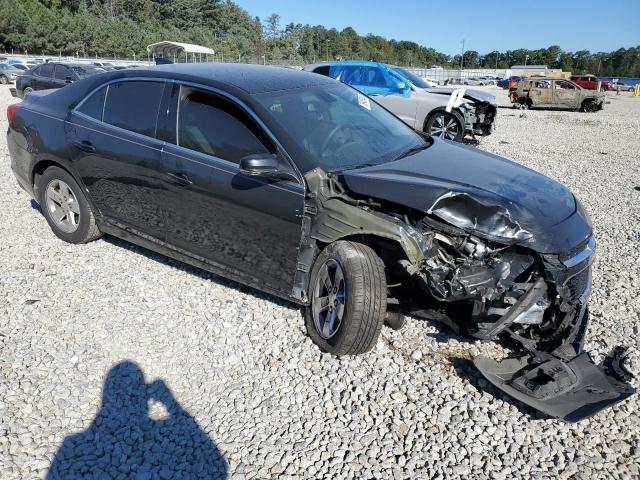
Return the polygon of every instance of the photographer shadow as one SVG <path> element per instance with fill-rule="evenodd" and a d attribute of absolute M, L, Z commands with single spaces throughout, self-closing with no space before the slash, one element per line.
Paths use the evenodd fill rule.
<path fill-rule="evenodd" d="M 91 425 L 83 432 L 66 437 L 62 445 L 57 452 L 47 475 L 47 480 L 71 479 L 110 479 L 121 478 L 141 480 L 180 478 L 185 479 L 227 479 L 227 465 L 225 459 L 206 433 L 201 430 L 194 418 L 181 407 L 162 379 L 149 384 L 145 383 L 142 371 L 134 362 L 121 362 L 113 367 L 106 376 L 103 392 L 102 406 Z M 150 402 L 154 403 L 154 410 L 164 410 L 162 418 L 157 419 L 151 418 Z"/>

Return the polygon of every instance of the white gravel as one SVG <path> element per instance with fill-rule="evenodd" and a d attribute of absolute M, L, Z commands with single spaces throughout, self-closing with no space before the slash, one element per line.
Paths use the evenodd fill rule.
<path fill-rule="evenodd" d="M 105 239 L 83 246 L 68 245 L 57 239 L 11 175 L 5 140 L 0 141 L 0 374 L 0 479 L 43 478 L 52 464 L 51 478 L 78 478 L 90 471 L 98 478 L 215 478 L 212 472 L 231 478 L 582 478 L 637 478 L 640 474 L 640 425 L 638 396 L 583 422 L 571 425 L 544 418 L 495 392 L 464 361 L 482 352 L 501 350 L 491 344 L 472 343 L 420 320 L 410 321 L 400 333 L 385 329 L 373 353 L 341 360 L 321 353 L 304 334 L 300 310 L 295 306 L 114 239 Z M 482 141 L 481 148 L 510 157 L 563 182 L 575 192 L 591 215 L 599 242 L 591 304 L 592 320 L 585 345 L 599 359 L 618 343 L 637 347 L 640 327 L 640 98 L 611 95 L 604 111 L 595 114 L 500 110 L 497 133 Z M 11 101 L 7 86 L 0 89 L 1 131 L 6 131 L 5 107 Z M 631 357 L 631 369 L 640 371 L 637 350 Z M 506 103 L 505 92 L 490 87 Z"/>

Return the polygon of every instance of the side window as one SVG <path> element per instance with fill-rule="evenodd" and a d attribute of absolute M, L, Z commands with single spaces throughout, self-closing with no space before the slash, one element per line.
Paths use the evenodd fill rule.
<path fill-rule="evenodd" d="M 389 86 L 387 80 L 386 80 L 382 71 L 380 68 L 371 67 L 367 67 L 365 70 L 366 85 L 373 87 L 379 87 L 386 88 Z"/>
<path fill-rule="evenodd" d="M 56 65 L 55 68 L 54 78 L 58 80 L 66 80 L 67 77 L 71 77 L 73 78 L 74 76 L 69 68 L 63 65 Z"/>
<path fill-rule="evenodd" d="M 159 107 L 164 87 L 164 82 L 148 81 L 127 81 L 109 85 L 107 90 L 103 118 L 104 122 L 124 129 L 151 137 L 155 136 L 156 121 Z"/>
<path fill-rule="evenodd" d="M 238 107 L 227 100 L 213 94 L 193 89 L 183 87 L 180 98 L 178 117 L 178 145 L 196 151 L 239 164 L 241 158 L 250 154 L 275 153 L 275 149 L 259 127 Z"/>
<path fill-rule="evenodd" d="M 97 120 L 102 120 L 102 118 L 104 107 L 105 95 L 108 87 L 102 87 L 97 91 L 92 94 L 82 105 L 78 110 L 78 111 L 91 117 Z"/>
<path fill-rule="evenodd" d="M 52 77 L 53 75 L 54 65 L 50 64 L 45 64 L 40 67 L 39 66 L 39 71 L 36 73 L 40 76 L 45 77 Z"/>
<path fill-rule="evenodd" d="M 566 81 L 556 81 L 555 84 L 555 88 L 558 89 L 573 90 L 575 89 L 574 85 Z"/>
<path fill-rule="evenodd" d="M 329 76 L 330 68 L 330 66 L 329 65 L 325 65 L 323 66 L 318 67 L 312 71 L 314 72 L 312 73 L 320 74 L 325 76 Z"/>

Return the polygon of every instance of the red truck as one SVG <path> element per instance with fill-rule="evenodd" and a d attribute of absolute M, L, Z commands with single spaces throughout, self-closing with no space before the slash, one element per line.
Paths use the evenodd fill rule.
<path fill-rule="evenodd" d="M 581 75 L 579 76 L 571 76 L 570 79 L 584 89 L 595 90 L 598 88 L 598 82 L 601 82 L 601 91 L 608 91 L 611 87 L 609 81 L 601 81 L 594 75 Z"/>

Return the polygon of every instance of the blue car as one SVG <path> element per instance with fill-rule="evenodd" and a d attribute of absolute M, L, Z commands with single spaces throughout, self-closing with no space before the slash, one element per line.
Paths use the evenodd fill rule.
<path fill-rule="evenodd" d="M 414 129 L 449 140 L 461 141 L 468 135 L 472 137 L 488 135 L 492 132 L 496 111 L 496 105 L 486 99 L 475 98 L 463 89 L 443 90 L 437 89 L 427 90 L 422 82 L 401 68 L 387 65 L 382 63 L 365 61 L 335 61 L 307 65 L 303 70 L 328 76 L 351 86 L 363 94 L 373 97 L 375 101 L 390 111 Z"/>

